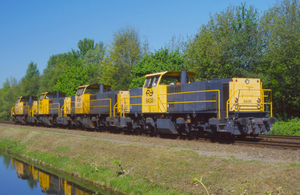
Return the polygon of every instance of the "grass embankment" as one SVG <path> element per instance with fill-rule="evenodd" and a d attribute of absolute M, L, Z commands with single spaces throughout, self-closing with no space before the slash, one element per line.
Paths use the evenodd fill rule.
<path fill-rule="evenodd" d="M 300 136 L 300 119 L 298 118 L 294 118 L 287 121 L 276 121 L 276 122 L 273 126 L 273 130 L 268 133 L 268 134 L 281 135 L 299 136 Z"/>
<path fill-rule="evenodd" d="M 180 149 L 172 147 L 165 148 L 135 144 L 127 144 L 104 141 L 97 139 L 62 135 L 18 128 L 0 127 L 0 147 L 22 154 L 38 161 L 43 164 L 67 171 L 80 178 L 87 178 L 101 185 L 104 185 L 113 189 L 117 188 L 125 193 L 142 194 L 206 194 L 205 190 L 200 183 L 192 181 L 195 178 L 202 178 L 203 183 L 211 194 L 264 194 L 267 192 L 291 194 L 300 194 L 300 188 L 299 184 L 300 174 L 300 166 L 297 164 L 274 164 L 257 161 L 245 161 L 234 158 L 234 156 L 228 159 L 222 159 L 216 156 L 203 156 L 193 151 Z M 127 174 L 123 176 L 117 176 L 120 169 L 114 162 L 121 161 L 120 163 Z"/>

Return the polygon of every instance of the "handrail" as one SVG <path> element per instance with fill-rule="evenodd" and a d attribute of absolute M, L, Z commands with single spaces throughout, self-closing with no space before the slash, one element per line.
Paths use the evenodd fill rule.
<path fill-rule="evenodd" d="M 160 95 L 174 95 L 183 94 L 194 93 L 211 92 L 218 92 L 218 117 L 219 115 L 218 120 L 221 120 L 221 117 L 220 112 L 221 112 L 220 107 L 220 90 L 216 89 L 214 90 L 206 90 L 196 91 L 180 92 L 175 93 L 159 94 Z M 193 101 L 177 102 L 169 102 L 165 103 L 168 104 L 172 103 L 170 104 L 189 103 L 194 103 L 211 102 L 216 102 L 217 100 L 206 100 L 204 101 Z"/>
<path fill-rule="evenodd" d="M 228 107 L 229 105 L 234 104 L 236 103 L 229 103 L 229 102 L 234 96 L 238 91 L 243 90 L 250 90 L 263 92 L 258 96 L 260 96 L 262 101 L 263 101 L 262 103 L 257 103 L 259 104 L 270 105 L 270 115 L 272 118 L 272 90 L 270 89 L 237 89 L 230 97 L 226 102 L 226 116 L 228 119 L 228 112 L 229 114 Z M 264 92 L 267 92 L 265 91 L 269 91 L 271 92 L 270 95 L 270 100 L 269 104 L 268 102 L 264 102 L 264 96 L 265 98 Z M 237 103 L 243 105 L 243 104 L 247 105 L 252 104 L 258 104 L 256 103 Z M 241 95 L 241 97 L 255 97 L 254 95 L 250 96 L 246 95 Z"/>
<path fill-rule="evenodd" d="M 33 105 L 30 110 L 28 112 L 28 116 L 31 116 L 32 115 L 32 111 Z M 29 113 L 30 113 L 30 114 L 29 115 Z"/>
<path fill-rule="evenodd" d="M 60 116 L 62 116 L 62 112 L 64 109 L 65 104 L 64 103 L 60 110 Z M 65 118 L 66 116 L 65 111 L 64 113 Z"/>
<path fill-rule="evenodd" d="M 123 98 L 122 111 L 124 119 L 125 117 L 125 98 Z"/>
<path fill-rule="evenodd" d="M 167 110 L 164 106 L 163 104 L 165 103 L 162 103 L 161 98 L 159 96 L 158 99 L 160 103 L 161 104 L 162 104 L 164 109 Z M 161 110 L 159 104 L 158 102 L 158 109 Z M 167 104 L 167 103 L 166 102 L 166 104 Z"/>
<path fill-rule="evenodd" d="M 129 96 L 129 99 L 134 98 L 138 98 L 138 97 L 142 98 L 144 96 L 140 95 L 142 96 Z M 138 104 L 130 104 L 129 102 L 129 106 L 132 105 L 136 106 L 137 105 L 142 105 L 142 103 Z"/>
<path fill-rule="evenodd" d="M 109 100 L 110 104 L 109 102 L 110 114 L 110 118 L 112 118 L 111 115 L 112 111 L 112 107 L 111 102 L 112 102 L 111 98 L 106 98 L 102 99 L 90 100 L 90 102 L 93 101 L 102 101 Z M 107 105 L 103 106 L 90 106 L 93 107 L 107 107 Z"/>
<path fill-rule="evenodd" d="M 34 105 L 32 103 L 32 106 L 30 110 L 31 110 L 31 116 L 33 116 L 34 112 Z"/>
<path fill-rule="evenodd" d="M 35 112 L 34 112 L 36 109 L 36 114 L 38 114 L 38 104 L 34 105 L 34 107 L 37 108 L 33 110 L 32 117 L 34 117 Z"/>
<path fill-rule="evenodd" d="M 58 117 L 61 117 L 60 112 L 61 112 L 60 103 L 50 103 L 49 106 L 49 110 L 55 109 L 53 110 L 58 109 Z M 55 105 L 53 104 L 58 104 L 58 108 L 50 108 L 50 105 Z M 48 114 L 49 114 L 49 113 L 48 112 Z"/>
<path fill-rule="evenodd" d="M 25 106 L 22 106 L 26 108 L 27 106 L 27 113 L 29 117 L 30 115 L 29 114 L 30 108 L 29 110 L 29 105 Z M 24 113 L 24 108 L 23 110 L 23 115 Z"/>
<path fill-rule="evenodd" d="M 118 104 L 118 103 L 117 101 L 113 108 L 114 109 L 113 112 L 113 117 L 115 117 L 115 110 Z"/>
<path fill-rule="evenodd" d="M 64 107 L 64 115 L 66 118 L 67 114 L 68 114 L 72 113 L 72 109 L 75 109 L 77 107 L 72 107 L 72 103 L 76 104 L 75 103 L 75 101 L 69 101 L 71 102 L 67 102 L 71 105 L 69 107 L 67 106 Z M 64 100 L 64 105 L 67 104 L 65 100 L 67 99 Z"/>
<path fill-rule="evenodd" d="M 12 107 L 11 110 L 11 116 L 13 116 L 13 111 L 14 109 L 16 113 L 15 107 Z"/>

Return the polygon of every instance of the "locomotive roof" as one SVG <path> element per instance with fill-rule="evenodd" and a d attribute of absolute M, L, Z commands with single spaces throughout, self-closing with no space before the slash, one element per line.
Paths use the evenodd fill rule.
<path fill-rule="evenodd" d="M 150 74 L 148 74 L 144 77 L 148 78 L 147 77 L 157 76 L 164 75 L 176 76 L 180 76 L 181 72 L 182 71 L 163 71 L 165 72 L 161 72 Z M 187 72 L 187 75 L 190 76 L 194 77 L 196 74 L 195 72 Z"/>
<path fill-rule="evenodd" d="M 92 84 L 90 85 L 83 85 L 78 87 L 78 89 L 81 88 L 85 87 L 83 88 L 88 87 L 89 87 L 89 86 L 93 88 L 97 88 L 101 85 L 99 84 Z M 111 88 L 111 86 L 109 85 L 104 85 L 105 88 Z"/>
<path fill-rule="evenodd" d="M 29 96 L 19 96 L 18 99 L 25 98 L 29 98 Z M 32 96 L 32 99 L 37 99 L 37 97 L 36 96 Z"/>
<path fill-rule="evenodd" d="M 39 95 L 52 94 L 56 94 L 56 91 L 52 91 L 50 92 L 44 92 Z M 62 95 L 65 95 L 67 93 L 62 92 L 58 92 Z"/>

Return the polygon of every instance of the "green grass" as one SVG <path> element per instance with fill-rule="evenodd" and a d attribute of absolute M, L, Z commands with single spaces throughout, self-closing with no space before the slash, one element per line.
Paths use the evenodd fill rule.
<path fill-rule="evenodd" d="M 19 142 L 11 141 L 7 139 L 0 139 L 0 148 L 4 149 L 5 148 L 15 153 L 22 154 L 28 156 L 32 159 L 36 159 L 38 163 L 45 163 L 46 166 L 52 165 L 55 169 L 62 170 L 66 171 L 70 173 L 76 173 L 82 179 L 88 178 L 92 181 L 96 181 L 100 183 L 106 183 L 104 184 L 112 189 L 117 188 L 126 193 L 141 194 L 147 194 L 151 195 L 158 194 L 186 194 L 175 189 L 172 189 L 165 185 L 156 184 L 154 183 L 138 177 L 127 175 L 118 176 L 119 167 L 116 166 L 115 170 L 89 163 L 83 163 L 75 159 L 65 157 L 63 153 L 69 151 L 69 147 L 63 146 L 58 147 L 54 150 L 57 154 L 52 154 L 47 152 L 33 151 L 28 150 L 25 146 L 21 145 Z"/>
<path fill-rule="evenodd" d="M 90 138 L 85 138 L 73 136 L 68 136 L 48 133 L 44 134 L 37 131 L 27 131 L 15 129 L 1 129 L 0 139 L 0 147 L 8 147 L 34 159 L 42 164 L 51 165 L 59 169 L 71 172 L 81 178 L 88 178 L 98 183 L 110 186 L 113 190 L 117 188 L 128 194 L 172 194 L 205 194 L 205 190 L 199 185 L 195 185 L 192 178 L 201 178 L 210 193 L 215 194 L 243 194 L 246 190 L 248 194 L 261 194 L 266 191 L 271 191 L 275 192 L 277 188 L 281 186 L 285 189 L 287 194 L 300 193 L 300 189 L 295 184 L 299 181 L 300 167 L 297 161 L 290 161 L 295 163 L 284 163 L 280 164 L 249 160 L 243 160 L 233 155 L 226 158 L 216 155 L 202 155 L 197 151 L 189 150 L 175 147 L 176 143 L 171 143 L 166 147 L 137 145 L 130 143 L 119 143 Z M 121 176 L 117 176 L 121 169 L 125 169 L 127 174 Z M 117 165 L 121 164 L 122 168 Z"/>

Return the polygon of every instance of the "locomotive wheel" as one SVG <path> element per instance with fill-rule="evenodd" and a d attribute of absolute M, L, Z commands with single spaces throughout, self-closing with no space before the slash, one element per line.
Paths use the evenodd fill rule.
<path fill-rule="evenodd" d="M 222 140 L 224 137 L 225 139 L 225 137 L 224 133 L 218 132 L 216 132 L 213 134 L 213 138 L 218 141 Z"/>

